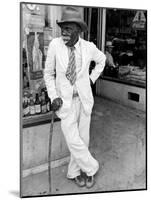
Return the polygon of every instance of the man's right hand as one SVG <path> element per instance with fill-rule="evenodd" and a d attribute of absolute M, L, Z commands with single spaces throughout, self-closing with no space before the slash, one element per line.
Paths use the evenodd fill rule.
<path fill-rule="evenodd" d="M 62 99 L 58 97 L 59 98 L 55 98 L 52 103 L 51 106 L 52 111 L 56 111 L 59 110 L 63 103 Z"/>

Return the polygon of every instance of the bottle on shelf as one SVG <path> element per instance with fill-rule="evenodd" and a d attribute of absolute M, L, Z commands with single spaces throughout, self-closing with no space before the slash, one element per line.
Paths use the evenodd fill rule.
<path fill-rule="evenodd" d="M 41 104 L 38 93 L 36 93 L 35 107 L 35 112 L 36 114 L 40 114 L 41 112 Z"/>
<path fill-rule="evenodd" d="M 45 97 L 45 93 L 46 92 L 42 91 L 41 102 L 41 111 L 42 113 L 46 113 L 47 111 L 47 106 Z"/>
<path fill-rule="evenodd" d="M 30 97 L 29 107 L 30 109 L 30 115 L 34 115 L 36 113 L 35 110 L 34 98 L 32 94 Z"/>
<path fill-rule="evenodd" d="M 24 99 L 23 102 L 23 116 L 25 117 L 29 115 L 30 110 L 29 109 L 29 104 L 28 97 L 26 94 L 23 99 Z"/>
<path fill-rule="evenodd" d="M 51 102 L 49 96 L 48 98 L 48 94 L 46 90 L 45 92 L 45 96 L 47 107 L 47 111 L 48 113 L 51 109 Z"/>

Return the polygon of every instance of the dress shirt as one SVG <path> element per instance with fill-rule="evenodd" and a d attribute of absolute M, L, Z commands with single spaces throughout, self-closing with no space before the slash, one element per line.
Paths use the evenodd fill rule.
<path fill-rule="evenodd" d="M 74 51 L 75 55 L 76 67 L 76 73 L 78 74 L 80 72 L 82 63 L 81 46 L 80 43 L 80 37 L 79 39 L 75 45 L 74 44 L 75 50 Z M 73 93 L 74 95 L 78 93 L 75 83 L 73 86 Z M 68 57 L 70 53 L 70 48 L 68 46 Z"/>

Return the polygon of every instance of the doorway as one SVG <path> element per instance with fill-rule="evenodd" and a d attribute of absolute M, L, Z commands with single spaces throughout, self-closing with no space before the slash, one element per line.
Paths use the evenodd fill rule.
<path fill-rule="evenodd" d="M 101 51 L 102 49 L 102 8 L 92 8 L 88 7 L 90 8 L 84 8 L 84 19 L 88 26 L 88 31 L 84 33 L 84 39 L 88 41 L 93 42 Z M 93 61 L 91 61 L 89 71 L 90 74 L 92 70 L 93 70 L 95 66 L 95 62 Z M 93 96 L 96 96 L 96 82 L 92 87 Z"/>

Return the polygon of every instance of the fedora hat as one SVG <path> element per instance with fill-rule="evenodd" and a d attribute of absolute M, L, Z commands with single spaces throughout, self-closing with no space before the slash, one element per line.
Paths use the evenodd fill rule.
<path fill-rule="evenodd" d="M 111 41 L 107 41 L 106 43 L 106 47 L 115 47 L 113 46 Z"/>
<path fill-rule="evenodd" d="M 73 22 L 79 25 L 80 26 L 82 31 L 86 31 L 87 29 L 87 25 L 82 19 L 80 11 L 76 8 L 74 7 L 68 6 L 64 8 L 62 12 L 62 14 L 61 21 L 58 21 L 57 19 L 57 24 L 60 26 L 65 23 L 69 23 Z"/>

